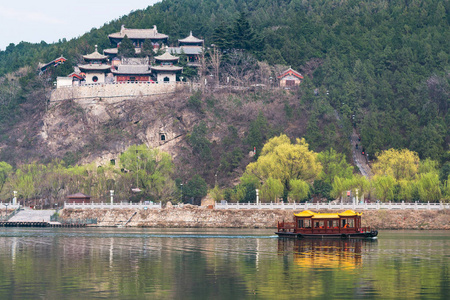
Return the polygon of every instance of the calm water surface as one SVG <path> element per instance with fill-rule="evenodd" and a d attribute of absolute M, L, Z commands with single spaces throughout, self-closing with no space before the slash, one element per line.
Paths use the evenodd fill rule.
<path fill-rule="evenodd" d="M 381 231 L 377 240 L 283 240 L 273 236 L 273 230 L 206 229 L 103 229 L 97 228 L 75 229 L 52 228 L 48 229 L 0 228 L 0 299 L 240 299 L 303 299 L 307 298 L 340 299 L 450 299 L 450 231 Z"/>

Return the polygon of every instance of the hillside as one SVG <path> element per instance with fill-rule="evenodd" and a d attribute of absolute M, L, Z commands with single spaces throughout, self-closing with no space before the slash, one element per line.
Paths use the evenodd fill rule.
<path fill-rule="evenodd" d="M 22 43 L 10 46 L 0 53 L 0 152 L 0 160 L 14 164 L 29 161 L 47 162 L 56 157 L 63 158 L 67 164 L 112 159 L 131 144 L 146 143 L 153 145 L 162 125 L 175 138 L 161 147 L 175 156 L 180 176 L 186 178 L 199 172 L 211 186 L 219 170 L 229 186 L 250 159 L 247 154 L 255 146 L 259 149 L 267 139 L 276 134 L 284 132 L 292 138 L 305 137 L 313 150 L 318 151 L 332 147 L 350 155 L 348 138 L 355 126 L 371 159 L 379 151 L 391 148 L 407 148 L 418 153 L 421 159 L 429 158 L 438 161 L 440 168 L 448 161 L 448 154 L 450 120 L 448 116 L 449 95 L 450 1 L 333 1 L 269 1 L 165 0 L 144 10 L 137 11 L 92 30 L 79 38 L 50 45 Z M 123 23 L 128 28 L 149 28 L 156 24 L 159 31 L 170 35 L 169 45 L 186 36 L 191 29 L 209 45 L 213 43 L 225 53 L 238 49 L 271 66 L 280 65 L 297 69 L 307 77 L 299 91 L 270 90 L 233 92 L 208 90 L 201 95 L 181 94 L 153 99 L 133 99 L 118 103 L 83 104 L 69 101 L 56 106 L 46 103 L 54 78 L 61 74 L 67 75 L 73 65 L 81 61 L 81 55 L 91 52 L 96 43 L 100 49 L 109 48 L 108 34 L 119 30 Z M 246 84 L 269 84 L 269 75 L 276 86 L 277 66 L 270 73 L 262 72 L 262 66 L 249 59 L 252 66 L 247 74 L 251 79 Z M 36 63 L 50 61 L 62 54 L 70 60 L 47 78 L 37 76 Z M 223 83 L 230 74 L 231 56 L 223 55 L 218 80 Z M 201 81 L 200 76 L 191 75 L 190 80 Z M 198 139 L 190 139 L 193 133 L 200 135 Z M 313 95 L 316 88 L 319 96 Z"/>

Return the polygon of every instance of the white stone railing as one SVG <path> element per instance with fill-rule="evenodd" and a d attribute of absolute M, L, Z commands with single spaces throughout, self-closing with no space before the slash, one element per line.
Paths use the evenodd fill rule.
<path fill-rule="evenodd" d="M 349 203 L 345 204 L 339 203 L 340 204 L 322 203 L 258 203 L 260 204 L 252 203 L 238 203 L 216 202 L 214 207 L 217 209 L 291 209 L 296 210 L 319 209 L 337 209 L 344 210 L 348 209 L 357 210 L 399 209 L 432 210 L 437 210 L 450 209 L 450 204 L 446 203 L 420 203 L 416 202 L 412 203 L 407 203 L 403 202 L 399 203 L 390 203 L 392 202 L 384 203 L 365 203 L 355 204 Z"/>
<path fill-rule="evenodd" d="M 11 210 L 16 209 L 20 207 L 20 204 L 18 204 L 6 203 L 6 206 L 5 203 L 1 203 L 0 204 L 0 215 L 2 212 L 2 210 L 7 210 L 5 209 Z"/>
<path fill-rule="evenodd" d="M 79 209 L 162 209 L 162 202 L 156 203 L 151 202 L 149 203 L 134 203 L 128 202 L 112 203 L 114 204 L 109 203 L 105 203 L 101 202 L 102 203 L 64 203 L 64 208 Z"/>

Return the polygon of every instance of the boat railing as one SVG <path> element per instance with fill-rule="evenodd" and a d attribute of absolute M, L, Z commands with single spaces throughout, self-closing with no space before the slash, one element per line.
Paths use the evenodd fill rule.
<path fill-rule="evenodd" d="M 290 222 L 280 221 L 282 222 L 278 222 L 277 227 L 278 231 L 281 232 L 293 232 L 295 228 L 295 222 Z"/>

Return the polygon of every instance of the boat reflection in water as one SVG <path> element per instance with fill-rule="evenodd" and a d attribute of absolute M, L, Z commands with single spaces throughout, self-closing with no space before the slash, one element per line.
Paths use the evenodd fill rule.
<path fill-rule="evenodd" d="M 342 240 L 330 239 L 278 239 L 278 253 L 281 255 L 293 254 L 293 260 L 295 265 L 307 268 L 328 268 L 351 269 L 361 266 L 365 255 L 374 250 L 377 244 L 377 240 L 349 239 Z"/>

